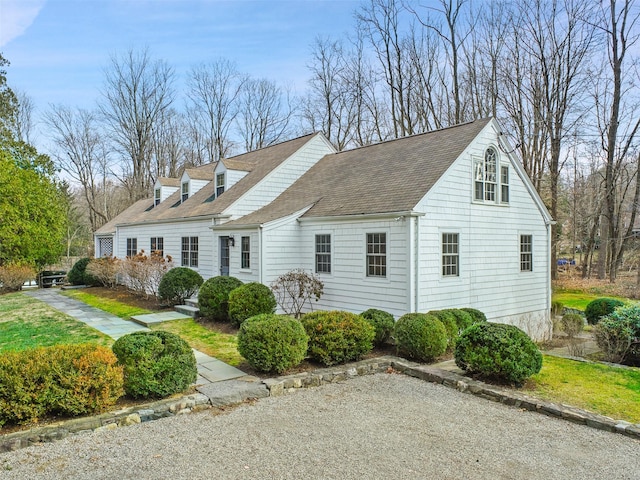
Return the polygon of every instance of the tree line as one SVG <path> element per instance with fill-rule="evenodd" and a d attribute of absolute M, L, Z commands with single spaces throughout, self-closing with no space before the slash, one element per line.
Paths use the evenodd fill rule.
<path fill-rule="evenodd" d="M 310 49 L 307 89 L 296 94 L 278 83 L 240 72 L 233 62 L 223 58 L 191 67 L 184 92 L 177 92 L 175 71 L 167 62 L 153 57 L 149 50 L 130 51 L 110 58 L 96 110 L 86 110 L 60 105 L 51 106 L 43 115 L 55 149 L 51 154 L 57 165 L 77 183 L 92 230 L 98 228 L 132 202 L 148 196 L 156 177 L 179 175 L 184 168 L 205 164 L 236 153 L 258 149 L 309 131 L 322 131 L 338 150 L 419 133 L 485 117 L 496 116 L 534 184 L 558 224 L 553 227 L 553 264 L 560 250 L 571 255 L 578 246 L 585 259 L 584 275 L 596 274 L 614 281 L 633 240 L 640 193 L 638 147 L 638 21 L 637 0 L 548 0 L 477 2 L 466 0 L 442 0 L 426 3 L 397 0 L 364 0 L 354 13 L 353 30 L 337 38 L 317 38 Z M 28 104 L 21 102 L 25 112 L 22 131 L 29 131 Z"/>

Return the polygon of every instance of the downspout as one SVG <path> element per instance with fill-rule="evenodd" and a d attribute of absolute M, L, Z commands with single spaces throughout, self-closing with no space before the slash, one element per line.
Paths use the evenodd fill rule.
<path fill-rule="evenodd" d="M 265 284 L 264 283 L 264 254 L 263 231 L 263 226 L 259 224 L 258 228 L 259 238 L 259 283 Z"/>
<path fill-rule="evenodd" d="M 413 218 L 415 223 L 414 232 L 414 239 L 413 241 L 415 250 L 414 259 L 414 273 L 415 277 L 414 282 L 414 289 L 415 287 L 414 298 L 415 303 L 413 312 L 419 312 L 419 303 L 420 281 L 420 261 L 419 230 L 419 221 L 421 217 L 417 216 Z"/>
<path fill-rule="evenodd" d="M 416 259 L 414 223 L 411 217 L 409 217 L 407 223 L 408 246 L 407 250 L 409 254 L 407 261 L 409 262 L 407 280 L 408 284 L 408 312 L 414 312 L 416 301 L 416 287 L 415 283 L 416 279 Z"/>

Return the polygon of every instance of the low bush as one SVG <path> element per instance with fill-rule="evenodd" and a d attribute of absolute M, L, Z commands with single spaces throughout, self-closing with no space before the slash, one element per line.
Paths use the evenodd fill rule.
<path fill-rule="evenodd" d="M 539 372 L 542 366 L 542 355 L 534 342 L 520 329 L 512 325 L 492 323 L 480 323 L 473 326 L 463 332 L 458 339 L 455 350 L 455 359 L 456 365 L 467 372 L 519 385 L 527 378 Z"/>
<path fill-rule="evenodd" d="M 607 361 L 618 363 L 624 363 L 632 365 L 636 365 L 640 364 L 640 305 L 635 304 L 620 307 L 610 314 L 602 318 L 598 323 L 593 330 L 596 342 L 604 354 Z"/>
<path fill-rule="evenodd" d="M 475 323 L 478 323 L 474 320 L 474 316 L 470 313 L 463 309 L 447 309 L 446 311 L 451 313 L 455 318 L 456 324 L 458 329 L 458 333 L 462 333 L 461 332 Z M 486 322 L 486 317 L 480 312 L 479 312 L 485 319 Z"/>
<path fill-rule="evenodd" d="M 238 351 L 254 369 L 264 372 L 275 372 L 279 374 L 301 363 L 306 356 L 308 345 L 308 336 L 300 321 L 289 316 L 272 314 L 261 314 L 247 319 L 243 322 L 238 333 Z"/>
<path fill-rule="evenodd" d="M 87 275 L 92 279 L 92 283 L 101 285 L 110 288 L 116 287 L 117 281 L 117 277 L 120 270 L 120 263 L 118 259 L 110 256 L 92 259 L 90 261 L 86 267 L 85 276 Z"/>
<path fill-rule="evenodd" d="M 124 370 L 124 388 L 126 393 L 133 398 L 161 398 L 177 393 L 185 391 L 197 378 L 196 360 L 192 348 L 182 339 L 173 333 L 162 331 L 143 331 L 126 335 L 118 339 L 114 344 L 112 348 Z"/>
<path fill-rule="evenodd" d="M 313 359 L 326 365 L 331 365 L 355 360 L 372 350 L 375 333 L 375 328 L 359 315 L 344 311 L 319 311 L 306 314 L 302 318 L 302 323 L 309 338 L 308 355 Z"/>
<path fill-rule="evenodd" d="M 459 330 L 456 322 L 456 318 L 450 310 L 436 310 L 428 312 L 428 315 L 433 315 L 441 321 L 445 328 L 447 336 L 447 351 L 452 351 L 456 341 L 459 334 Z"/>
<path fill-rule="evenodd" d="M 460 309 L 470 314 L 472 318 L 473 322 L 471 323 L 475 324 L 478 323 L 487 322 L 487 319 L 485 314 L 481 311 L 473 308 L 467 307 Z"/>
<path fill-rule="evenodd" d="M 562 316 L 560 323 L 563 331 L 564 331 L 568 338 L 572 339 L 580 333 L 581 333 L 584 327 L 584 318 L 582 315 L 574 313 L 567 313 Z"/>
<path fill-rule="evenodd" d="M 24 283 L 35 278 L 36 274 L 34 268 L 25 264 L 13 263 L 0 266 L 0 292 L 8 292 L 21 290 Z"/>
<path fill-rule="evenodd" d="M 89 344 L 61 345 L 14 352 L 7 352 L 0 356 L 0 426 L 6 423 L 22 424 L 36 421 L 46 415 L 59 415 L 72 416 L 102 412 L 115 404 L 118 399 L 123 393 L 123 368 L 117 365 L 117 359 L 109 348 Z"/>
<path fill-rule="evenodd" d="M 625 305 L 622 301 L 610 298 L 599 298 L 590 302 L 585 309 L 585 314 L 587 322 L 591 325 L 597 324 L 601 318 L 614 312 L 616 308 Z"/>
<path fill-rule="evenodd" d="M 162 278 L 169 270 L 173 268 L 173 262 L 172 257 L 168 255 L 165 257 L 158 252 L 152 252 L 147 256 L 143 249 L 135 255 L 128 257 L 119 262 L 120 270 L 123 279 L 123 283 L 136 294 L 147 298 L 151 296 L 158 296 L 158 289 Z"/>
<path fill-rule="evenodd" d="M 228 312 L 231 322 L 239 327 L 245 319 L 258 315 L 274 313 L 277 305 L 275 297 L 270 288 L 256 281 L 239 286 L 230 292 L 228 302 Z"/>
<path fill-rule="evenodd" d="M 420 361 L 427 362 L 431 361 L 445 352 L 447 347 L 447 332 L 442 322 L 434 315 L 418 313 L 408 313 L 399 318 L 395 326 L 393 335 L 396 341 L 398 354 Z"/>
<path fill-rule="evenodd" d="M 198 272 L 186 267 L 174 267 L 165 273 L 160 282 L 158 289 L 158 297 L 166 304 L 172 306 L 184 303 L 186 299 L 190 298 L 197 293 L 204 281 L 202 277 Z"/>
<path fill-rule="evenodd" d="M 78 260 L 72 267 L 67 274 L 67 281 L 73 285 L 96 285 L 100 283 L 93 276 L 86 272 L 86 268 L 91 260 L 89 257 L 85 257 Z"/>
<path fill-rule="evenodd" d="M 295 269 L 279 276 L 271 285 L 278 304 L 284 312 L 299 319 L 306 304 L 311 305 L 312 297 L 317 301 L 322 297 L 324 284 L 317 274 L 309 273 L 302 269 Z"/>
<path fill-rule="evenodd" d="M 551 306 L 551 314 L 555 316 L 561 315 L 563 311 L 564 307 L 563 303 L 559 301 L 555 300 L 553 300 Z"/>
<path fill-rule="evenodd" d="M 365 320 L 373 326 L 375 330 L 374 345 L 379 346 L 384 344 L 389 340 L 395 324 L 395 319 L 391 314 L 382 310 L 374 309 L 369 309 L 364 312 L 361 315 Z"/>
<path fill-rule="evenodd" d="M 243 284 L 239 279 L 229 276 L 218 276 L 210 278 L 204 282 L 200 288 L 198 295 L 198 302 L 200 313 L 203 316 L 214 320 L 229 321 L 228 308 L 229 295 L 232 291 Z"/>

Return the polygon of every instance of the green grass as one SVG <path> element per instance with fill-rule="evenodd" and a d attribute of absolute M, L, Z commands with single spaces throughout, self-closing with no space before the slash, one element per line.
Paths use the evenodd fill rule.
<path fill-rule="evenodd" d="M 559 290 L 553 292 L 552 300 L 561 302 L 563 306 L 584 311 L 587 305 L 593 300 L 604 297 L 611 298 L 615 298 L 624 302 L 629 302 L 629 299 L 619 297 L 603 295 L 599 295 L 572 290 Z"/>
<path fill-rule="evenodd" d="M 544 356 L 543 368 L 540 373 L 534 376 L 527 382 L 526 389 L 527 394 L 556 403 L 562 403 L 614 418 L 628 421 L 632 423 L 640 423 L 640 369 L 618 368 L 600 364 L 582 362 L 550 356 Z"/>
<path fill-rule="evenodd" d="M 193 348 L 233 366 L 237 366 L 245 360 L 237 351 L 237 339 L 235 335 L 218 332 L 208 329 L 193 319 L 185 319 L 183 320 L 176 320 L 151 325 L 152 330 L 162 330 L 174 333 L 183 338 Z"/>
<path fill-rule="evenodd" d="M 113 340 L 100 332 L 56 310 L 43 303 L 19 292 L 0 296 L 0 352 L 19 351 L 37 347 L 64 344 L 95 343 L 102 345 L 111 345 Z"/>
<path fill-rule="evenodd" d="M 68 290 L 60 292 L 64 295 L 75 299 L 124 319 L 129 319 L 135 315 L 140 315 L 154 313 L 153 311 L 135 306 L 131 306 L 116 300 L 111 299 L 76 290 Z"/>

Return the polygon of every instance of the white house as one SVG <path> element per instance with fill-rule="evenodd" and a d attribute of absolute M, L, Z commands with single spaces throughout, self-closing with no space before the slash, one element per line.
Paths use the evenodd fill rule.
<path fill-rule="evenodd" d="M 324 295 L 314 308 L 360 311 L 370 308 L 379 308 L 398 316 L 408 312 L 424 312 L 440 308 L 472 307 L 483 311 L 491 321 L 516 324 L 537 340 L 551 336 L 550 229 L 552 219 L 494 119 L 486 119 L 337 153 L 320 134 L 308 136 L 198 168 L 211 173 L 208 183 L 186 198 L 183 187 L 154 206 L 154 199 L 142 200 L 96 232 L 96 255 L 111 254 L 122 257 L 141 249 L 156 249 L 180 259 L 179 263 L 196 269 L 206 278 L 220 274 L 268 284 L 281 274 L 298 267 L 317 273 L 325 284 Z M 180 182 L 195 182 L 187 169 Z M 164 197 L 156 191 L 155 199 Z"/>

